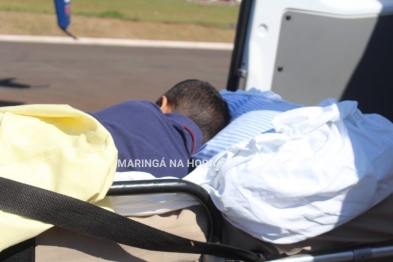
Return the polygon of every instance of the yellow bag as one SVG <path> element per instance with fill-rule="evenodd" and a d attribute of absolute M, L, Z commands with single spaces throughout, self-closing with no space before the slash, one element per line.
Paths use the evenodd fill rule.
<path fill-rule="evenodd" d="M 66 105 L 24 105 L 11 107 L 0 107 L 0 177 L 3 177 L 49 190 L 93 203 L 103 199 L 113 181 L 117 160 L 117 150 L 110 134 L 94 117 Z M 8 247 L 35 236 L 53 226 L 0 211 L 0 251 Z"/>

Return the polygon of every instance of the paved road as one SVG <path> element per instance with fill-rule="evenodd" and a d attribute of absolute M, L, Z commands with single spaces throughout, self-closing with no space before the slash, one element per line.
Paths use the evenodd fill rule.
<path fill-rule="evenodd" d="M 179 81 L 189 78 L 195 78 L 208 81 L 219 89 L 225 88 L 230 61 L 231 51 L 152 48 L 129 47 L 87 46 L 20 43 L 0 42 L 0 105 L 23 103 L 65 103 L 85 111 L 95 111 L 119 102 L 131 99 L 143 99 L 154 101 L 166 90 Z"/>

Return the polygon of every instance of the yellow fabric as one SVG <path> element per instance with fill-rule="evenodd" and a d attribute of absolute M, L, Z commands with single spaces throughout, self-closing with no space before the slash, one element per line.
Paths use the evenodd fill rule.
<path fill-rule="evenodd" d="M 25 105 L 10 107 L 0 107 L 0 176 L 77 198 L 91 203 L 95 203 L 103 198 L 113 181 L 113 177 L 116 169 L 117 151 L 110 133 L 96 120 L 91 116 L 73 108 L 67 105 Z M 37 235 L 50 228 L 50 225 L 28 219 L 0 211 L 0 251 L 8 247 Z"/>

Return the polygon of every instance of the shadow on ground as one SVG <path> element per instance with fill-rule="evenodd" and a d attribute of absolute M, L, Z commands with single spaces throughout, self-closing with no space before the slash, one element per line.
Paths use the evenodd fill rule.
<path fill-rule="evenodd" d="M 6 101 L 0 100 L 0 107 L 11 106 L 21 105 L 25 103 L 24 102 L 10 101 Z"/>
<path fill-rule="evenodd" d="M 12 78 L 8 78 L 0 79 L 0 87 L 11 88 L 24 89 L 36 87 L 49 87 L 49 84 L 37 85 L 33 86 L 28 84 L 21 83 L 15 80 L 18 78 L 12 77 Z"/>

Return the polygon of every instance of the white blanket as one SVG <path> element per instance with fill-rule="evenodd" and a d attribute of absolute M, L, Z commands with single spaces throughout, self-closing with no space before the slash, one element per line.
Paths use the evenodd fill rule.
<path fill-rule="evenodd" d="M 294 243 L 326 232 L 354 218 L 386 197 L 393 191 L 393 123 L 378 115 L 363 115 L 357 108 L 357 103 L 348 101 L 339 103 L 333 100 L 326 100 L 317 107 L 308 107 L 291 110 L 276 117 L 273 122 L 276 133 L 261 134 L 246 142 L 238 144 L 214 157 L 215 165 L 199 167 L 184 179 L 202 185 L 209 192 L 214 202 L 230 223 L 259 239 L 278 244 Z"/>

